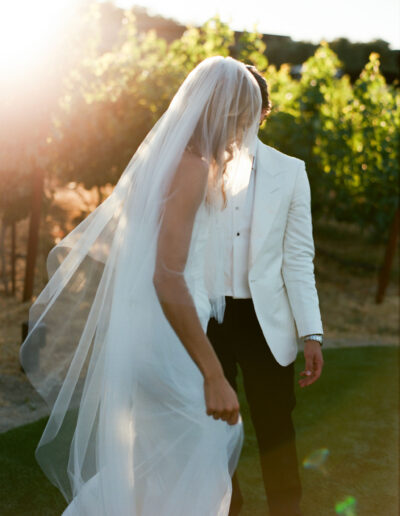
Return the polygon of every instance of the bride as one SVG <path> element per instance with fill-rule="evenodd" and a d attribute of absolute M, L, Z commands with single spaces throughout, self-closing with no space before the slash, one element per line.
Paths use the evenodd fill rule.
<path fill-rule="evenodd" d="M 50 251 L 46 262 L 50 280 L 30 308 L 28 335 L 20 349 L 20 361 L 29 379 L 50 407 L 50 416 L 34 455 L 49 480 L 60 489 L 68 504 L 62 516 L 212 516 L 228 514 L 232 489 L 231 481 L 243 444 L 243 429 L 236 394 L 228 382 L 205 331 L 210 317 L 222 322 L 225 304 L 224 289 L 225 251 L 220 244 L 225 196 L 243 167 L 251 166 L 261 111 L 261 96 L 258 84 L 244 64 L 230 57 L 215 56 L 204 60 L 188 74 L 167 109 L 138 148 L 110 196 Z"/>

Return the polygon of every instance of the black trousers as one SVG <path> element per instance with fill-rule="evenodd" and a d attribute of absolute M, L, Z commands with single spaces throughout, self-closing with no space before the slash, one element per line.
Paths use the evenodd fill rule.
<path fill-rule="evenodd" d="M 237 391 L 236 379 L 239 365 L 242 372 L 245 392 L 257 439 L 265 491 L 271 516 L 301 516 L 300 507 L 301 490 L 295 441 L 295 433 L 291 413 L 296 404 L 294 388 L 294 362 L 286 366 L 281 366 L 273 356 L 261 330 L 254 308 L 252 299 L 238 299 L 226 296 L 226 306 L 223 324 L 216 323 L 215 319 L 210 319 L 207 330 L 207 334 L 223 367 L 225 375 L 233 388 Z M 238 515 L 243 502 L 242 495 L 236 473 L 232 477 L 233 489 L 229 516 Z"/>

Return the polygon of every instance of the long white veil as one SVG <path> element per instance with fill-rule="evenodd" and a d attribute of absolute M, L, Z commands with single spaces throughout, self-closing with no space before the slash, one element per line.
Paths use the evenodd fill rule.
<path fill-rule="evenodd" d="M 224 168 L 229 166 L 238 171 L 249 161 L 254 151 L 261 110 L 261 96 L 257 83 L 244 64 L 230 57 L 215 56 L 204 60 L 188 74 L 166 111 L 148 134 L 131 159 L 110 196 L 50 251 L 47 260 L 49 281 L 30 308 L 28 334 L 20 349 L 20 361 L 30 381 L 51 408 L 49 420 L 35 452 L 36 459 L 51 482 L 59 488 L 67 501 L 71 502 L 91 480 L 103 472 L 100 504 L 104 514 L 122 515 L 153 514 L 144 479 L 162 469 L 163 459 L 173 460 L 173 454 L 191 454 L 193 443 L 202 440 L 195 430 L 202 425 L 197 419 L 196 408 L 190 409 L 190 392 L 182 392 L 182 400 L 171 399 L 177 394 L 163 378 L 169 367 L 168 346 L 158 348 L 156 343 L 173 334 L 160 307 L 152 281 L 162 210 L 173 175 L 185 150 L 201 155 L 209 164 L 209 178 L 205 201 L 209 218 L 205 276 L 212 316 L 222 321 L 224 309 L 224 251 L 220 244 L 220 215 L 223 205 Z M 163 410 L 154 411 L 148 390 L 143 389 L 147 367 L 153 395 L 164 399 Z M 204 503 L 193 494 L 190 514 L 200 514 Z M 164 493 L 163 509 L 156 514 L 181 514 L 176 507 L 169 507 Z M 150 438 L 156 427 L 166 439 L 158 443 Z M 141 498 L 133 496 L 134 486 L 141 486 Z M 95 514 L 82 505 L 77 514 Z M 228 427 L 228 423 L 212 421 L 216 428 Z M 229 463 L 230 475 L 236 466 L 235 457 Z M 182 471 L 175 471 L 176 478 L 184 478 Z M 210 468 L 216 459 L 210 456 Z M 178 480 L 174 485 L 178 497 Z M 165 453 L 168 445 L 172 455 Z"/>

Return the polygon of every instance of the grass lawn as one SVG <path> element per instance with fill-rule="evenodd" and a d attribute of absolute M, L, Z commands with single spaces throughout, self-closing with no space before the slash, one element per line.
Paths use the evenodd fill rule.
<path fill-rule="evenodd" d="M 330 452 L 321 468 L 307 469 L 301 466 L 304 516 L 326 516 L 340 514 L 347 516 L 394 516 L 398 514 L 399 457 L 398 452 L 398 423 L 399 351 L 392 347 L 364 347 L 360 348 L 330 349 L 324 350 L 325 366 L 321 379 L 315 384 L 303 390 L 297 387 L 297 404 L 294 414 L 300 463 L 315 450 L 326 448 Z M 31 516 L 60 515 L 67 504 L 57 489 L 50 484 L 36 463 L 33 454 L 46 422 L 43 418 L 34 423 L 0 434 L 0 515 L 5 516 Z M 266 511 L 256 442 L 245 401 L 242 395 L 241 404 L 245 427 L 246 438 L 239 465 L 238 474 L 245 499 L 245 505 L 240 516 L 266 516 Z M 337 512 L 334 505 L 351 496 L 356 500 L 356 508 L 351 512 Z M 300 352 L 296 365 L 297 377 L 303 366 L 303 358 Z"/>

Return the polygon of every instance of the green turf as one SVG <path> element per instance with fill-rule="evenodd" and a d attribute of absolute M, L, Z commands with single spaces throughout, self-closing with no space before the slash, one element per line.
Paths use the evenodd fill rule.
<path fill-rule="evenodd" d="M 298 456 L 301 467 L 303 494 L 302 508 L 305 516 L 327 516 L 336 514 L 335 505 L 350 496 L 354 497 L 357 503 L 355 512 L 341 513 L 347 516 L 394 516 L 398 514 L 399 459 L 398 430 L 399 350 L 394 348 L 362 347 L 364 348 L 324 349 L 324 371 L 318 382 L 304 389 L 297 386 L 297 404 L 293 414 L 296 428 Z M 245 504 L 240 516 L 252 516 L 265 515 L 265 497 L 261 486 L 261 475 L 254 436 L 246 407 L 242 404 L 246 436 L 246 440 L 239 465 L 238 476 L 244 492 Z M 321 469 L 307 469 L 302 466 L 302 460 L 315 450 L 323 448 L 329 449 L 329 455 Z M 303 355 L 299 353 L 296 363 L 296 379 L 304 364 Z"/>
<path fill-rule="evenodd" d="M 301 466 L 304 516 L 327 516 L 337 514 L 334 505 L 352 495 L 357 501 L 356 512 L 340 513 L 346 516 L 394 516 L 398 514 L 398 460 L 398 402 L 399 372 L 398 349 L 365 347 L 339 350 L 328 349 L 324 351 L 325 365 L 322 377 L 316 384 L 304 389 L 297 388 L 297 405 L 294 412 L 294 417 L 297 434 L 298 455 L 300 462 L 313 451 L 322 448 L 330 450 L 322 469 L 306 469 Z M 66 504 L 59 491 L 48 482 L 37 465 L 33 453 L 47 420 L 43 419 L 34 423 L 0 434 L 0 512 L 1 516 L 38 515 L 60 515 Z M 240 516 L 263 516 L 267 514 L 255 438 L 244 397 L 241 395 L 241 409 L 245 427 L 246 438 L 239 465 L 238 475 L 246 501 Z M 296 365 L 296 375 L 303 369 L 303 354 L 299 353 Z"/>

